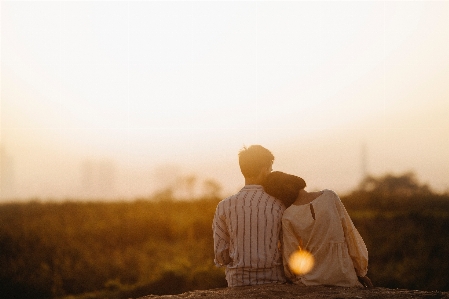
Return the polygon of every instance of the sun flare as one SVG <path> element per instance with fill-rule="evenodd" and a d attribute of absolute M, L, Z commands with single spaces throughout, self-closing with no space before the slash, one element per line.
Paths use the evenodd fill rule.
<path fill-rule="evenodd" d="M 309 252 L 305 250 L 299 250 L 295 252 L 290 256 L 289 260 L 289 264 L 290 268 L 294 273 L 298 275 L 302 275 L 306 274 L 311 271 L 314 265 L 314 259 L 313 255 Z"/>

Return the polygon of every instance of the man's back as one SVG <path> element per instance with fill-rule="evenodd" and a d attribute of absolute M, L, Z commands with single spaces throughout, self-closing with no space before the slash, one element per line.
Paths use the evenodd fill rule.
<path fill-rule="evenodd" d="M 284 208 L 281 202 L 264 192 L 263 187 L 259 185 L 246 185 L 236 194 L 223 200 L 218 204 L 213 221 L 215 262 L 217 266 L 226 266 L 226 278 L 229 286 L 238 286 L 282 282 L 286 281 L 283 270 L 281 252 L 279 246 L 282 226 L 281 221 Z"/>

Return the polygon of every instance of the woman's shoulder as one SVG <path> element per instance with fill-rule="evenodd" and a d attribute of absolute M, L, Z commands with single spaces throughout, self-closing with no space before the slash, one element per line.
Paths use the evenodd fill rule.
<path fill-rule="evenodd" d="M 333 197 L 338 196 L 335 191 L 334 191 L 330 189 L 323 189 L 319 191 L 309 192 L 309 195 L 314 199 L 312 200 L 317 200 L 317 199 Z"/>
<path fill-rule="evenodd" d="M 340 199 L 338 195 L 334 190 L 328 189 L 324 189 L 320 192 L 322 192 L 322 194 L 321 198 L 323 198 L 323 200 L 334 202 L 336 201 L 340 201 Z"/>
<path fill-rule="evenodd" d="M 338 197 L 337 193 L 333 190 L 331 189 L 324 189 L 320 192 L 324 192 L 322 193 L 325 194 L 329 196 L 329 195 L 332 196 L 336 196 Z"/>

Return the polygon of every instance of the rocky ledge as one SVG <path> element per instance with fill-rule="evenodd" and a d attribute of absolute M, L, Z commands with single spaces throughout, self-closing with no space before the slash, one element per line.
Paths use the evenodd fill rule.
<path fill-rule="evenodd" d="M 251 298 L 264 299 L 291 299 L 295 298 L 308 299 L 318 299 L 327 298 L 344 299 L 349 298 L 353 299 L 360 298 L 372 299 L 391 298 L 405 299 L 416 298 L 449 298 L 449 292 L 412 290 L 400 289 L 392 289 L 377 287 L 370 289 L 346 288 L 342 287 L 320 286 L 303 287 L 289 284 L 269 284 L 265 285 L 239 287 L 192 291 L 176 295 L 165 295 L 161 296 L 155 295 L 148 295 L 137 299 L 148 299 L 152 298 L 161 299 L 182 299 L 180 298 L 199 299 L 209 298 L 216 299 L 226 299 L 230 298 L 243 299 Z"/>

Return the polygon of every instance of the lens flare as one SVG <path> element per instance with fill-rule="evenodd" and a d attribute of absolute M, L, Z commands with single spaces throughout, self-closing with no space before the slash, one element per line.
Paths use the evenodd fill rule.
<path fill-rule="evenodd" d="M 299 250 L 297 251 L 296 251 L 290 256 L 289 261 L 289 266 L 293 273 L 297 274 L 298 275 L 303 275 L 311 271 L 314 265 L 314 259 L 313 255 L 309 252 L 305 250 Z"/>

